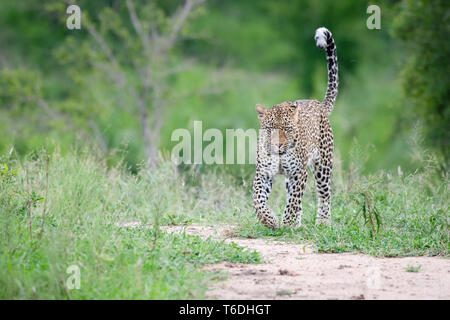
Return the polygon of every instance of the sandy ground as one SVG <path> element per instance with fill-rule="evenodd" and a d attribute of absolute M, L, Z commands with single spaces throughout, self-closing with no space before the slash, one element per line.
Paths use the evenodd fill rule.
<path fill-rule="evenodd" d="M 331 254 L 316 253 L 312 247 L 297 244 L 293 244 L 264 239 L 248 239 L 236 238 L 234 229 L 230 226 L 202 226 L 193 225 L 183 227 L 179 226 L 163 227 L 168 232 L 181 232 L 185 230 L 187 234 L 198 235 L 204 238 L 211 237 L 228 243 L 233 242 L 241 246 L 260 252 L 264 260 L 264 264 L 246 264 L 225 262 L 206 266 L 204 270 L 224 272 L 228 275 L 224 281 L 218 281 L 212 284 L 207 296 L 212 299 L 450 299 L 450 259 L 438 257 L 377 258 L 368 255 L 347 253 Z M 421 265 L 419 272 L 406 272 L 407 267 Z"/>

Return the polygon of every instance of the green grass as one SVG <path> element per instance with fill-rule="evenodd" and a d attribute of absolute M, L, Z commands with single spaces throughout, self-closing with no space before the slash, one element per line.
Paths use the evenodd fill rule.
<path fill-rule="evenodd" d="M 177 198 L 177 188 L 167 184 L 170 174 L 170 164 L 161 166 L 158 171 L 134 176 L 118 168 L 105 169 L 104 163 L 87 153 L 75 153 L 62 157 L 56 153 L 48 159 L 44 153 L 21 162 L 9 160 L 9 169 L 2 165 L 0 176 L 0 248 L 0 299 L 193 299 L 204 298 L 207 283 L 216 275 L 199 270 L 202 265 L 224 261 L 248 263 L 260 263 L 259 253 L 245 250 L 239 246 L 183 234 L 168 234 L 161 231 L 157 225 L 169 222 L 168 213 L 172 213 L 172 219 L 183 222 L 183 216 L 173 211 L 179 205 L 182 210 L 192 204 L 184 202 L 181 196 Z M 80 268 L 80 289 L 69 290 L 65 283 L 72 274 L 65 272 L 71 264 Z M 118 226 L 118 222 L 138 219 L 154 227 L 130 228 Z"/>
<path fill-rule="evenodd" d="M 335 180 L 332 201 L 332 222 L 330 226 L 315 225 L 316 200 L 312 183 L 308 183 L 308 191 L 303 202 L 303 212 L 302 227 L 296 230 L 288 229 L 271 230 L 263 227 L 254 217 L 242 220 L 238 234 L 243 237 L 257 238 L 266 237 L 311 244 L 320 252 L 339 252 L 356 251 L 378 256 L 440 255 L 449 256 L 449 207 L 448 178 L 436 179 L 436 172 L 430 167 L 419 172 L 405 176 L 383 172 L 368 177 L 355 177 L 351 185 L 344 179 L 339 182 L 339 171 Z M 275 212 L 282 212 L 284 205 L 284 195 L 280 195 L 284 185 L 279 178 L 271 205 Z"/>
<path fill-rule="evenodd" d="M 193 223 L 238 225 L 238 237 L 269 238 L 312 245 L 319 252 L 361 252 L 377 256 L 449 255 L 448 176 L 439 173 L 432 157 L 426 159 L 422 168 L 411 174 L 381 172 L 367 176 L 360 176 L 358 165 L 350 172 L 342 171 L 337 157 L 333 178 L 332 221 L 331 226 L 318 226 L 314 224 L 316 201 L 313 182 L 310 178 L 303 203 L 303 226 L 296 230 L 287 229 L 271 230 L 264 227 L 257 221 L 252 208 L 251 177 L 230 176 L 225 170 L 201 172 L 194 167 L 181 171 L 168 161 L 162 161 L 155 171 L 140 169 L 137 174 L 131 174 L 120 166 L 108 168 L 104 160 L 87 151 L 73 151 L 63 156 L 56 152 L 49 156 L 44 152 L 34 153 L 25 159 L 17 160 L 8 155 L 0 158 L 0 299 L 200 299 L 205 297 L 207 284 L 218 279 L 218 275 L 202 271 L 201 266 L 222 261 L 249 263 L 261 263 L 262 259 L 257 252 L 246 250 L 236 245 L 183 234 L 169 234 L 162 231 L 160 225 L 183 225 Z M 283 179 L 278 176 L 268 203 L 280 215 L 285 205 Z M 70 275 L 66 271 L 70 265 L 79 266 L 81 275 L 81 288 L 69 290 L 65 284 Z M 139 221 L 141 228 L 124 227 L 122 223 Z"/>

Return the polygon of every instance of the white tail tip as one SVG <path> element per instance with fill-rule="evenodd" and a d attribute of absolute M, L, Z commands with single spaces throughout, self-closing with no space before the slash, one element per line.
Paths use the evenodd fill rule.
<path fill-rule="evenodd" d="M 324 27 L 321 27 L 316 30 L 314 40 L 315 38 L 316 44 L 317 46 L 322 49 L 326 49 L 327 45 L 327 35 L 330 34 L 331 34 L 329 30 L 328 29 Z"/>

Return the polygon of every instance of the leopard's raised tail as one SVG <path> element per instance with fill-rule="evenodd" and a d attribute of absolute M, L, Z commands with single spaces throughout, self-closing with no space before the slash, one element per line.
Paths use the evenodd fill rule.
<path fill-rule="evenodd" d="M 327 90 L 322 104 L 326 111 L 329 116 L 333 108 L 336 98 L 338 90 L 338 66 L 335 43 L 332 34 L 326 27 L 321 27 L 316 30 L 314 39 L 315 39 L 317 47 L 318 47 L 326 51 L 327 65 L 328 77 Z"/>

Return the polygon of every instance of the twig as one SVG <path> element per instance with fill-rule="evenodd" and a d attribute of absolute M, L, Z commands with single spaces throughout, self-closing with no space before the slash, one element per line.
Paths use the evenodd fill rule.
<path fill-rule="evenodd" d="M 184 6 L 175 13 L 172 19 L 174 22 L 172 29 L 166 40 L 164 44 L 160 49 L 160 51 L 164 51 L 170 49 L 174 44 L 182 27 L 187 19 L 193 8 L 203 3 L 205 0 L 186 0 Z"/>
<path fill-rule="evenodd" d="M 142 25 L 140 22 L 139 18 L 137 16 L 132 0 L 126 0 L 126 3 L 130 17 L 133 26 L 137 34 L 140 38 L 147 55 L 151 54 L 150 53 L 150 48 L 149 39 L 147 35 L 143 32 Z"/>
<path fill-rule="evenodd" d="M 26 176 L 27 194 L 27 208 L 29 215 L 29 227 L 30 239 L 32 239 L 32 215 L 31 211 L 30 192 L 30 185 L 28 173 L 28 170 L 26 170 Z"/>
<path fill-rule="evenodd" d="M 106 143 L 104 139 L 96 122 L 92 119 L 92 118 L 88 120 L 88 125 L 94 133 L 95 139 L 103 154 L 107 154 L 108 150 L 107 144 Z"/>
<path fill-rule="evenodd" d="M 85 23 L 87 29 L 89 33 L 94 39 L 101 48 L 104 53 L 105 53 L 109 60 L 112 64 L 117 66 L 119 65 L 112 51 L 106 43 L 103 38 L 96 30 L 93 26 L 93 25 L 89 23 Z"/>
<path fill-rule="evenodd" d="M 45 193 L 43 210 L 42 215 L 42 219 L 41 228 L 39 236 L 39 239 L 41 239 L 44 231 L 44 227 L 46 214 L 46 210 L 48 193 L 49 183 L 49 160 L 48 147 L 48 143 L 47 141 L 46 152 L 46 159 L 45 157 L 46 165 L 46 182 Z"/>
<path fill-rule="evenodd" d="M 127 0 L 126 3 L 131 21 L 133 26 L 136 33 L 139 37 L 141 41 L 144 48 L 144 53 L 148 62 L 147 66 L 144 69 L 144 74 L 142 77 L 144 89 L 145 93 L 150 86 L 151 82 L 151 58 L 152 58 L 150 41 L 148 35 L 146 35 L 142 28 L 142 24 L 137 16 L 132 0 Z"/>

